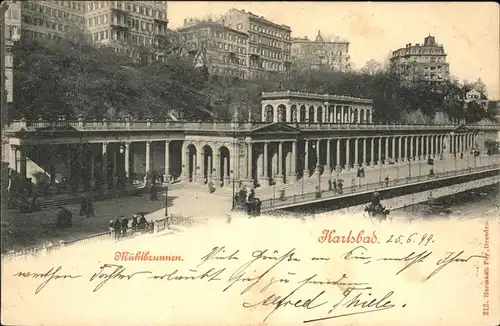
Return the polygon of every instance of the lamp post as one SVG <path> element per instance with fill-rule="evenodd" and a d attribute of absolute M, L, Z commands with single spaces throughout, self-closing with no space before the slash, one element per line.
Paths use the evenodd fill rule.
<path fill-rule="evenodd" d="M 231 176 L 232 188 L 232 206 L 231 210 L 233 211 L 235 208 L 235 180 L 233 170 L 230 171 Z"/>
<path fill-rule="evenodd" d="M 322 192 L 321 191 L 321 178 L 320 163 L 318 159 L 318 162 L 316 164 L 316 169 L 318 172 L 318 191 Z M 315 143 L 312 144 L 312 149 L 316 151 L 319 151 L 320 149 L 316 147 Z M 316 153 L 316 157 L 319 158 L 318 153 Z"/>

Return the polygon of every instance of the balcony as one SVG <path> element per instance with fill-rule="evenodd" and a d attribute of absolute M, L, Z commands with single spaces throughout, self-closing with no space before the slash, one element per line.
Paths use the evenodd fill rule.
<path fill-rule="evenodd" d="M 116 12 L 122 14 L 128 15 L 129 13 L 130 12 L 122 8 L 117 7 L 113 7 L 109 9 L 111 9 L 111 10 Z"/>

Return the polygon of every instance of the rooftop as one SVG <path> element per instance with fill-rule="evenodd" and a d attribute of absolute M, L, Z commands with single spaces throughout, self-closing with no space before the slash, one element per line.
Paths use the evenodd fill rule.
<path fill-rule="evenodd" d="M 291 31 L 291 27 L 287 25 L 282 24 L 278 24 L 271 21 L 267 19 L 263 16 L 259 16 L 249 11 L 247 11 L 243 9 L 238 9 L 234 8 L 229 11 L 237 11 L 240 13 L 245 14 L 251 18 L 263 21 L 264 22 L 275 26 L 278 27 L 287 29 Z"/>
<path fill-rule="evenodd" d="M 286 91 L 263 92 L 261 96 L 263 100 L 267 100 L 283 98 L 298 98 L 316 100 L 331 101 L 354 102 L 368 104 L 373 104 L 373 101 L 370 99 L 350 97 L 350 96 L 337 95 L 325 94 L 312 93 L 304 92 L 292 91 L 288 90 Z"/>

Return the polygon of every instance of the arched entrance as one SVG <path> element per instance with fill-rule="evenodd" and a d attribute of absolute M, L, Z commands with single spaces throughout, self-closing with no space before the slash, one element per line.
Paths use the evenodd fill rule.
<path fill-rule="evenodd" d="M 202 178 L 205 185 L 208 181 L 208 180 L 212 178 L 215 171 L 215 169 L 213 166 L 213 152 L 212 148 L 208 145 L 204 145 L 201 150 L 203 156 L 202 163 L 202 167 L 200 167 L 200 168 L 202 172 Z"/>
<path fill-rule="evenodd" d="M 265 118 L 264 122 L 273 122 L 273 118 L 274 110 L 272 106 L 271 105 L 267 105 L 265 108 Z"/>
<path fill-rule="evenodd" d="M 307 120 L 307 110 L 305 106 L 303 104 L 301 107 L 300 105 L 299 120 L 301 122 L 306 122 Z"/>
<path fill-rule="evenodd" d="M 283 104 L 279 105 L 277 109 L 278 109 L 278 121 L 280 122 L 284 122 L 286 119 L 286 108 Z"/>
<path fill-rule="evenodd" d="M 225 146 L 221 146 L 219 149 L 219 156 L 220 160 L 219 161 L 220 181 L 220 185 L 223 186 L 228 186 L 230 182 L 230 154 L 229 149 Z"/>
<path fill-rule="evenodd" d="M 196 169 L 196 162 L 197 150 L 194 144 L 189 144 L 186 149 L 188 156 L 188 163 L 187 161 L 188 167 L 188 181 L 191 182 L 195 181 Z"/>

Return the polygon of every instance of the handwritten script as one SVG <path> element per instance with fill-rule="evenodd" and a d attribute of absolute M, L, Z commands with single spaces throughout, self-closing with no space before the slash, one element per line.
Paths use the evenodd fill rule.
<path fill-rule="evenodd" d="M 369 249 L 362 245 L 358 245 L 338 256 L 324 257 L 300 254 L 293 247 L 286 251 L 262 248 L 247 254 L 236 248 L 214 247 L 201 256 L 198 261 L 192 262 L 191 266 L 161 267 L 167 271 L 160 273 L 149 269 L 139 270 L 136 265 L 131 267 L 119 264 L 102 264 L 90 275 L 71 274 L 65 271 L 64 266 L 57 266 L 41 272 L 19 271 L 13 275 L 18 278 L 35 280 L 36 286 L 34 293 L 38 295 L 50 284 L 58 282 L 89 282 L 92 293 L 97 293 L 113 282 L 197 282 L 206 282 L 214 284 L 223 294 L 232 291 L 241 299 L 241 306 L 246 309 L 259 307 L 267 312 L 262 321 L 267 322 L 276 312 L 286 309 L 301 309 L 311 313 L 311 318 L 302 322 L 309 323 L 355 315 L 379 312 L 392 309 L 403 309 L 407 304 L 404 300 L 404 295 L 398 296 L 396 289 L 385 288 L 361 279 L 355 279 L 344 271 L 346 263 L 362 270 L 368 264 L 384 264 L 385 277 L 395 277 L 406 272 L 415 265 L 425 263 L 426 272 L 422 282 L 427 282 L 454 266 L 467 264 L 485 257 L 477 254 L 467 254 L 462 250 L 436 255 L 429 249 L 418 251 L 411 251 L 406 254 L 382 257 L 371 254 Z M 300 268 L 306 262 L 313 272 L 306 272 Z M 325 267 L 335 257 L 335 264 Z"/>

